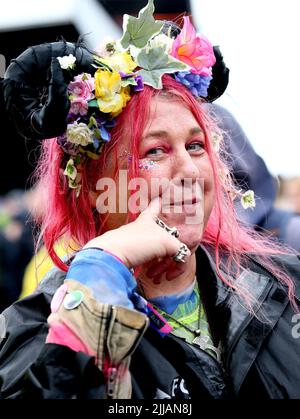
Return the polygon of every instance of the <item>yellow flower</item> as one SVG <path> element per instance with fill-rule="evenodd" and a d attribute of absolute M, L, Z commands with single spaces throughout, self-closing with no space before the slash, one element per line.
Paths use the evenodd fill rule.
<path fill-rule="evenodd" d="M 111 72 L 106 70 L 98 69 L 95 74 L 95 95 L 97 99 L 100 98 L 103 100 L 108 100 L 112 99 L 115 94 L 120 92 L 121 86 L 121 75 L 117 72 Z"/>
<path fill-rule="evenodd" d="M 117 116 L 123 109 L 130 98 L 129 92 L 129 88 L 125 88 L 121 87 L 121 79 L 120 74 L 114 71 L 110 72 L 106 70 L 98 69 L 95 75 L 95 93 L 100 111 L 104 113 L 111 113 L 113 117 Z"/>
<path fill-rule="evenodd" d="M 129 86 L 127 87 L 122 87 L 121 92 L 120 90 L 120 95 L 122 99 L 122 108 L 117 111 L 113 112 L 112 113 L 112 117 L 116 117 L 121 113 L 123 109 L 126 105 L 127 103 L 130 99 L 131 98 L 130 93 L 130 88 Z"/>
<path fill-rule="evenodd" d="M 120 72 L 118 71 L 128 74 L 132 73 L 137 66 L 137 65 L 132 59 L 130 55 L 126 52 L 121 52 L 123 53 L 116 53 L 112 55 L 101 60 L 115 71 Z"/>

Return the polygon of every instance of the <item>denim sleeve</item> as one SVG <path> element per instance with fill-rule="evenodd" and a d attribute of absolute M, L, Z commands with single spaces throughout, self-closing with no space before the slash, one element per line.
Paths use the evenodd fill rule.
<path fill-rule="evenodd" d="M 135 308 L 130 298 L 136 287 L 136 281 L 130 270 L 114 256 L 100 249 L 92 248 L 87 248 L 78 252 L 70 266 L 66 279 L 70 279 L 75 280 L 88 287 L 92 290 L 95 299 L 101 302 L 125 307 L 131 309 Z"/>

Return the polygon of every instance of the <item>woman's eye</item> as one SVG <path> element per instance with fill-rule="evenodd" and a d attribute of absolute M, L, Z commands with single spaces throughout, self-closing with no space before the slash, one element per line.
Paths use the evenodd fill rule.
<path fill-rule="evenodd" d="M 192 151 L 202 151 L 204 148 L 204 144 L 202 143 L 192 143 L 187 146 L 188 149 Z"/>
<path fill-rule="evenodd" d="M 159 148 L 155 148 L 151 149 L 146 152 L 146 156 L 150 156 L 149 155 L 153 156 L 157 156 L 163 153 L 164 151 L 163 149 Z"/>

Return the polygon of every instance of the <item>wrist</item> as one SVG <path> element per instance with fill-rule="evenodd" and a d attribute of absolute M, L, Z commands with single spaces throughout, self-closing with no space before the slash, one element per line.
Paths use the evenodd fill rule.
<path fill-rule="evenodd" d="M 114 257 L 127 267 L 128 269 L 132 268 L 132 267 L 122 251 L 113 243 L 106 237 L 105 236 L 106 232 L 100 237 L 98 237 L 92 240 L 85 245 L 82 249 L 82 250 L 89 249 L 93 248 L 101 250 L 109 254 Z"/>

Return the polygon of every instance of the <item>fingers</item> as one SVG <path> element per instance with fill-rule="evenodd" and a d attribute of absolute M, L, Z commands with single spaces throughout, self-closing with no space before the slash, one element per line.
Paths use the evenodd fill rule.
<path fill-rule="evenodd" d="M 154 220 L 156 216 L 158 216 L 161 211 L 161 197 L 157 196 L 150 201 L 148 207 L 140 214 L 142 215 L 146 215 L 150 214 Z"/>

